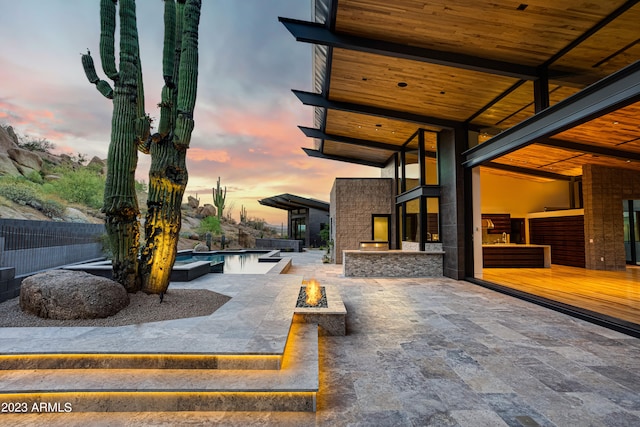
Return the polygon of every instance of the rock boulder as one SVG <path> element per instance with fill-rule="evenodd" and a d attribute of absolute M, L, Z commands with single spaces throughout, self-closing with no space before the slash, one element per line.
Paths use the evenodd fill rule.
<path fill-rule="evenodd" d="M 209 216 L 216 216 L 216 209 L 213 205 L 209 204 L 205 204 L 204 206 L 200 207 L 195 210 L 195 216 L 200 219 L 205 218 Z"/>
<path fill-rule="evenodd" d="M 8 126 L 7 128 L 0 127 L 0 151 L 6 151 L 9 149 L 18 148 L 17 144 L 18 140 L 12 127 Z"/>
<path fill-rule="evenodd" d="M 42 169 L 43 161 L 36 153 L 26 150 L 18 148 L 8 149 L 7 152 L 8 156 L 15 162 L 17 167 L 20 168 L 20 166 L 27 168 L 28 172 L 35 171 L 39 172 Z"/>
<path fill-rule="evenodd" d="M 188 196 L 188 206 L 193 209 L 197 209 L 199 205 L 199 199 L 196 198 L 191 196 Z"/>
<path fill-rule="evenodd" d="M 11 160 L 6 153 L 0 153 L 0 175 L 4 175 L 17 176 L 21 175 L 20 171 L 16 167 L 12 160 Z"/>
<path fill-rule="evenodd" d="M 123 286 L 107 278 L 95 276 L 85 272 L 65 270 L 51 270 L 28 277 L 23 280 L 20 293 L 20 306 L 22 310 L 36 315 L 42 318 L 61 319 L 82 319 L 103 318 L 114 315 L 129 304 L 129 297 Z"/>

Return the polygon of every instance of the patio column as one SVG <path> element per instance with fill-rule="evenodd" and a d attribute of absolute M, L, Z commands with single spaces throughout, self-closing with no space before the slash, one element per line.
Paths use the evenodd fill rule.
<path fill-rule="evenodd" d="M 464 211 L 466 190 L 465 186 L 464 171 L 461 153 L 468 148 L 467 132 L 462 129 L 442 130 L 438 135 L 438 160 L 440 176 L 440 187 L 441 193 L 440 202 L 441 240 L 445 254 L 444 256 L 443 275 L 457 280 L 465 279 L 465 218 Z"/>

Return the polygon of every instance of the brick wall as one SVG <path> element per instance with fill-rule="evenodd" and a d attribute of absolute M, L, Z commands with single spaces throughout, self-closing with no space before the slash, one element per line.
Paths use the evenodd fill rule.
<path fill-rule="evenodd" d="M 585 231 L 585 263 L 587 269 L 617 271 L 626 269 L 626 258 L 624 244 L 624 232 L 622 200 L 640 199 L 640 173 L 630 170 L 613 168 L 597 165 L 584 165 L 583 170 L 583 188 Z"/>
<path fill-rule="evenodd" d="M 394 222 L 393 180 L 388 178 L 336 178 L 330 196 L 330 211 L 332 222 L 332 238 L 334 242 L 334 248 L 332 252 L 332 262 L 342 264 L 342 250 L 357 250 L 361 241 L 372 239 L 372 214 L 392 214 L 392 227 Z"/>

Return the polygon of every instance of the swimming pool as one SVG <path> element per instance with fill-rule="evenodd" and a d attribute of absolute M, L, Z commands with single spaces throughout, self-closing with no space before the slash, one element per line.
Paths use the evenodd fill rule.
<path fill-rule="evenodd" d="M 175 265 L 182 265 L 198 261 L 210 261 L 212 268 L 219 263 L 223 263 L 223 274 L 265 274 L 274 266 L 273 262 L 260 262 L 259 259 L 267 254 L 268 250 L 258 252 L 227 252 L 223 253 L 217 252 L 210 252 L 198 253 L 190 252 L 177 255 Z"/>

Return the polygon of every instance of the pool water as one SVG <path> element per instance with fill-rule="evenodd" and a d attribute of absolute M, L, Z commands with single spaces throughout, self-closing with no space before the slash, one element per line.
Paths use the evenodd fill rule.
<path fill-rule="evenodd" d="M 259 262 L 258 258 L 265 254 L 263 253 L 219 254 L 206 254 L 200 255 L 196 254 L 178 255 L 176 259 L 176 265 L 184 264 L 197 261 L 204 261 L 219 262 L 224 261 L 224 274 L 263 274 L 267 272 L 272 268 L 274 264 L 269 262 Z"/>

